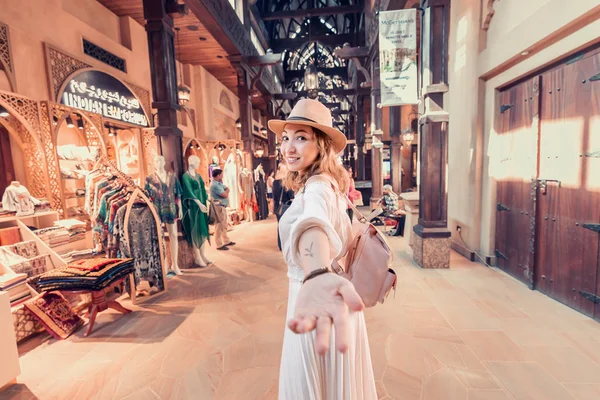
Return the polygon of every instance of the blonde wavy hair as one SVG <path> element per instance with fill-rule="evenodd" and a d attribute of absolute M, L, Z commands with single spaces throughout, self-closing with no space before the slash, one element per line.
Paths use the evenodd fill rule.
<path fill-rule="evenodd" d="M 338 162 L 331 138 L 316 128 L 312 128 L 318 146 L 319 152 L 314 162 L 305 170 L 301 172 L 289 171 L 284 179 L 284 185 L 287 189 L 291 189 L 297 192 L 305 185 L 307 180 L 314 175 L 323 174 L 328 174 L 335 180 L 341 192 L 346 193 L 349 186 L 349 178 L 348 173 L 344 167 Z"/>

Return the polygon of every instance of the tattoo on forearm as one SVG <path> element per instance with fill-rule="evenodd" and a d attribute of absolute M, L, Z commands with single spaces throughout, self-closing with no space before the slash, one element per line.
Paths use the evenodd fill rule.
<path fill-rule="evenodd" d="M 304 256 L 313 258 L 314 257 L 313 252 L 313 243 L 312 241 L 309 247 L 310 248 L 305 248 L 305 252 Z"/>

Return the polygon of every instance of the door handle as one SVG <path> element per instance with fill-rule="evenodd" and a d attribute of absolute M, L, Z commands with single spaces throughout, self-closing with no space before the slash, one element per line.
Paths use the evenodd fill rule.
<path fill-rule="evenodd" d="M 542 194 L 546 194 L 547 188 L 547 182 L 556 182 L 558 183 L 558 187 L 561 187 L 561 182 L 560 180 L 548 179 L 537 179 L 537 180 L 540 184 L 540 191 Z"/>

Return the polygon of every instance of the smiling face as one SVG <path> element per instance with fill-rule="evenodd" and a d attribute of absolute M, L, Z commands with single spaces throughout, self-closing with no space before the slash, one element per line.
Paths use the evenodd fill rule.
<path fill-rule="evenodd" d="M 282 133 L 282 139 L 281 150 L 285 160 L 288 170 L 292 172 L 302 172 L 309 168 L 315 161 L 319 154 L 319 149 L 316 137 L 312 128 L 308 126 L 297 124 L 287 124 Z"/>

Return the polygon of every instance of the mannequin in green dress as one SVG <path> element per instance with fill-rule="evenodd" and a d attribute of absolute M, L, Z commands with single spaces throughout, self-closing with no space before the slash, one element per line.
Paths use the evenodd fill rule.
<path fill-rule="evenodd" d="M 182 189 L 183 221 L 183 226 L 187 241 L 192 246 L 194 254 L 194 260 L 197 265 L 204 267 L 212 263 L 205 255 L 205 251 L 206 243 L 209 239 L 208 216 L 209 209 L 207 205 L 208 203 L 208 198 L 203 179 L 196 172 L 201 160 L 196 156 L 189 156 L 188 161 L 189 168 L 187 172 L 182 175 Z"/>

